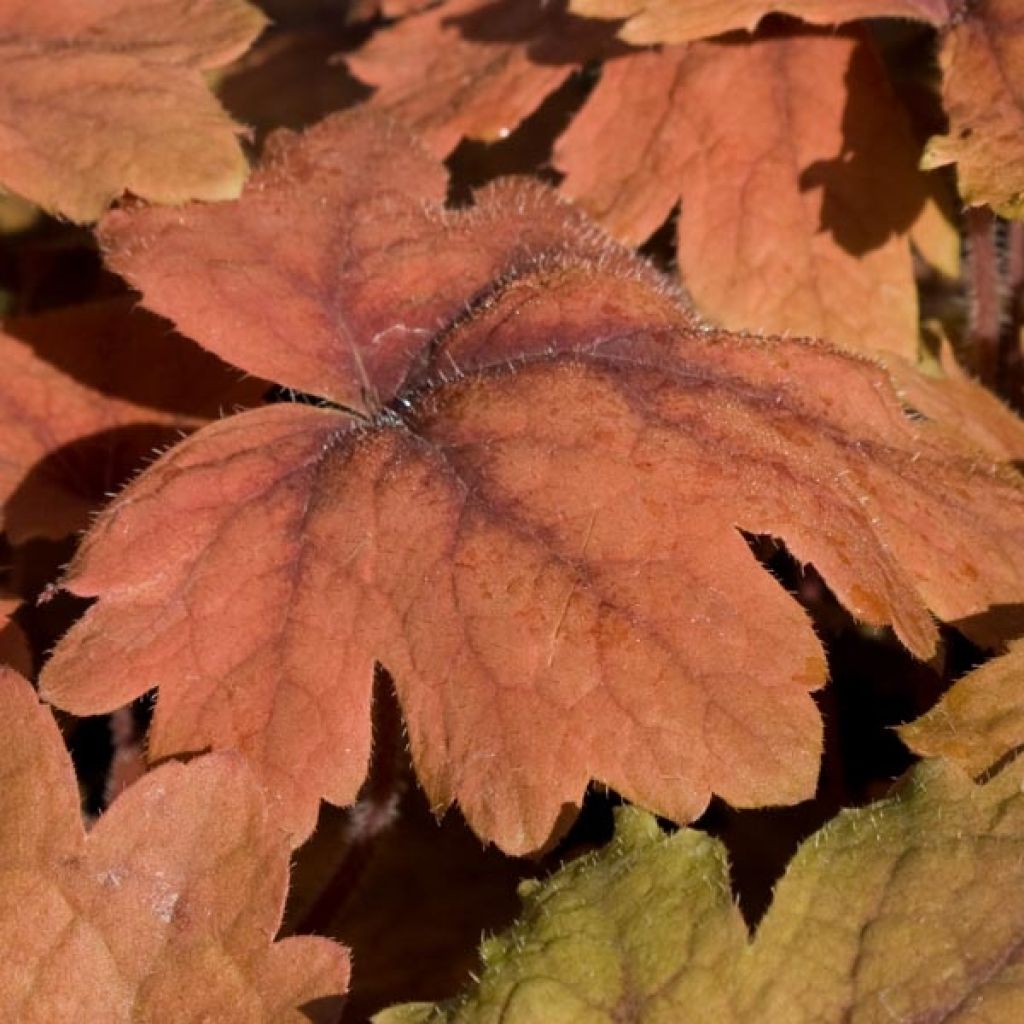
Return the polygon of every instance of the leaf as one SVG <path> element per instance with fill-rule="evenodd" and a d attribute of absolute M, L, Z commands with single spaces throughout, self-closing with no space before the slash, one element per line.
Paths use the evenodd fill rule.
<path fill-rule="evenodd" d="M 463 136 L 491 141 L 504 138 L 583 63 L 616 50 L 612 27 L 567 15 L 565 0 L 451 0 L 376 33 L 358 52 L 346 55 L 345 61 L 358 78 L 377 88 L 373 104 L 409 125 L 438 156 L 445 156 Z"/>
<path fill-rule="evenodd" d="M 929 712 L 914 721 L 899 728 L 900 737 L 913 751 L 924 756 L 941 756 L 952 760 L 970 774 L 978 776 L 997 763 L 1003 756 L 1024 744 L 1024 640 L 1016 640 L 1006 654 L 993 659 L 960 679 Z"/>
<path fill-rule="evenodd" d="M 86 835 L 81 822 L 74 772 L 54 721 L 22 678 L 5 669 L 0 670 L 0 716 L 6 732 L 0 750 L 0 810 L 5 826 L 0 836 L 0 941 L 6 953 L 0 965 L 0 1012 L 5 1020 L 54 1024 L 76 1021 L 135 1022 L 214 1020 L 227 1023 L 304 1021 L 297 1008 L 307 1001 L 343 993 L 348 981 L 347 955 L 342 947 L 321 938 L 301 937 L 273 944 L 287 889 L 288 848 L 268 817 L 262 793 L 238 756 L 217 753 L 190 763 L 162 765 L 129 789 Z"/>
<path fill-rule="evenodd" d="M 483 944 L 484 969 L 478 983 L 450 1004 L 400 1006 L 374 1016 L 374 1024 L 559 1024 L 582 1021 L 613 1021 L 624 1024 L 682 1020 L 720 1024 L 798 1024 L 828 1021 L 982 1020 L 996 1024 L 1017 1021 L 1022 1001 L 1019 955 L 1024 909 L 1024 805 L 1019 765 L 981 788 L 941 761 L 918 766 L 891 800 L 844 812 L 805 842 L 791 862 L 754 937 L 750 937 L 729 888 L 725 848 L 720 842 L 690 828 L 665 836 L 651 817 L 632 808 L 619 811 L 615 840 L 598 854 L 571 862 L 546 882 L 522 885 L 523 912 L 517 926 Z"/>
<path fill-rule="evenodd" d="M 280 404 L 206 426 L 146 471 L 96 520 L 64 583 L 77 594 L 100 598 L 58 646 L 41 682 L 49 698 L 80 715 L 114 708 L 154 685 L 161 688 L 150 741 L 151 757 L 210 747 L 243 749 L 275 796 L 282 821 L 298 841 L 312 829 L 319 797 L 350 803 L 367 771 L 371 671 L 378 660 L 394 677 L 418 774 L 436 810 L 457 800 L 474 830 L 512 852 L 534 851 L 565 826 L 591 777 L 679 822 L 694 818 L 714 791 L 740 807 L 800 800 L 814 792 L 821 726 L 808 691 L 824 682 L 824 656 L 804 613 L 754 558 L 739 531 L 782 537 L 798 561 L 813 563 L 854 616 L 893 628 L 914 653 L 927 657 L 936 639 L 930 612 L 954 620 L 1024 594 L 1024 493 L 1017 475 L 960 455 L 904 416 L 881 368 L 815 342 L 718 335 L 697 326 L 665 283 L 542 188 L 504 184 L 483 192 L 472 210 L 448 212 L 423 200 L 419 178 L 408 179 L 410 141 L 394 126 L 375 138 L 362 115 L 330 118 L 302 139 L 284 136 L 270 178 L 257 177 L 235 207 L 138 210 L 112 215 L 103 232 L 113 262 L 160 312 L 192 327 L 204 344 L 261 373 L 294 357 L 287 383 L 320 383 L 317 393 L 336 400 L 369 381 L 363 412 Z M 294 234 L 265 230 L 259 246 L 238 246 L 268 209 L 296 224 L 325 223 L 301 262 L 291 256 Z M 349 192 L 330 201 L 344 216 L 324 217 L 321 199 L 339 186 L 337 167 L 353 169 Z M 330 331 L 310 328 L 310 308 L 333 311 Z M 370 187 L 358 161 L 371 148 L 379 172 Z M 249 286 L 270 266 L 276 276 L 260 295 Z"/>
<path fill-rule="evenodd" d="M 927 182 L 916 169 L 917 149 L 875 52 L 857 35 L 806 32 L 646 52 L 609 62 L 589 101 L 556 145 L 554 164 L 567 175 L 562 187 L 622 241 L 638 245 L 655 231 L 681 197 L 677 244 L 679 272 L 699 311 L 730 329 L 816 335 L 858 349 L 892 349 L 913 358 L 917 344 L 917 301 L 907 233 L 927 199 Z M 730 116 L 722 117 L 723 97 L 729 97 Z"/>
<path fill-rule="evenodd" d="M 1024 217 L 1024 101 L 1024 39 L 1018 5 L 1012 0 L 981 0 L 966 7 L 964 14 L 946 31 L 940 55 L 943 78 L 943 103 L 949 118 L 949 133 L 929 140 L 921 165 L 931 169 L 956 162 L 959 190 L 967 206 L 990 205 L 1001 216 L 1012 218 Z"/>
<path fill-rule="evenodd" d="M 0 335 L 0 355 L 5 371 L 0 380 L 0 421 L 5 439 L 0 461 L 0 491 L 4 530 L 15 543 L 38 536 L 60 538 L 85 527 L 89 514 L 159 445 L 167 444 L 224 411 L 256 403 L 267 385 L 255 379 L 240 381 L 238 374 L 170 331 L 166 323 L 142 311 L 134 311 L 126 299 L 115 299 L 7 320 Z"/>
<path fill-rule="evenodd" d="M 828 26 L 861 19 L 893 17 L 918 20 L 937 25 L 945 24 L 949 16 L 949 0 L 570 0 L 570 7 L 575 13 L 590 17 L 627 20 L 620 31 L 621 38 L 633 44 L 682 43 L 737 30 L 753 31 L 768 13 L 788 14 L 815 25 Z"/>
<path fill-rule="evenodd" d="M 896 356 L 887 357 L 883 354 L 882 359 L 905 404 L 934 422 L 952 438 L 983 451 L 990 457 L 1005 461 L 1024 461 L 1024 422 L 992 392 L 967 374 L 958 364 L 947 339 L 939 336 L 938 366 L 929 373 Z"/>
<path fill-rule="evenodd" d="M 240 0 L 49 0 L 44 4 L 27 4 L 20 0 L 0 0 L 0 180 L 9 188 L 49 210 L 79 222 L 95 221 L 111 201 L 126 191 L 161 203 L 181 203 L 192 198 L 212 200 L 237 197 L 246 173 L 246 163 L 236 138 L 239 130 L 208 92 L 201 72 L 221 66 L 243 52 L 266 23 L 259 10 Z"/>

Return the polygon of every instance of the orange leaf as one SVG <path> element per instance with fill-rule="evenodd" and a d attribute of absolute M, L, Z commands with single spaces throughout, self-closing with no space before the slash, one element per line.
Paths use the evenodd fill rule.
<path fill-rule="evenodd" d="M 966 13 L 946 33 L 940 56 L 943 73 L 943 102 L 949 118 L 949 134 L 933 138 L 927 146 L 921 166 L 933 168 L 957 162 L 960 194 L 968 205 L 990 204 L 1002 217 L 1024 217 L 1024 31 L 1021 24 L 1019 4 L 1012 0 L 979 0 L 966 6 Z"/>
<path fill-rule="evenodd" d="M 44 691 L 64 707 L 87 714 L 118 706 L 152 685 L 162 688 L 150 743 L 154 757 L 212 746 L 242 748 L 276 796 L 281 819 L 298 840 L 313 826 L 318 798 L 351 802 L 366 772 L 372 668 L 380 660 L 394 676 L 417 770 L 435 808 L 457 799 L 474 829 L 512 852 L 534 850 L 565 824 L 591 777 L 680 822 L 699 814 L 713 791 L 740 806 L 800 800 L 814 792 L 821 728 L 808 692 L 824 680 L 824 656 L 805 615 L 754 558 L 739 531 L 779 536 L 801 562 L 812 562 L 855 616 L 894 630 L 920 656 L 934 649 L 935 628 L 928 611 L 950 620 L 1024 597 L 1024 492 L 1016 475 L 959 454 L 903 415 L 882 369 L 816 342 L 714 335 L 697 327 L 663 282 L 535 186 L 498 186 L 469 211 L 449 213 L 411 197 L 434 233 L 400 245 L 408 140 L 393 127 L 378 140 L 378 180 L 361 203 L 356 195 L 310 262 L 343 253 L 367 268 L 353 306 L 336 301 L 337 330 L 357 352 L 381 338 L 379 393 L 396 397 L 361 414 L 294 404 L 258 410 L 207 426 L 167 454 L 106 509 L 86 539 L 65 581 L 76 593 L 100 598 L 60 644 L 45 672 Z M 117 214 L 107 238 L 113 261 L 176 320 L 188 312 L 187 263 L 200 301 L 227 233 L 201 205 L 175 214 L 153 209 Z M 358 162 L 367 123 L 342 115 L 289 142 L 297 172 L 278 181 L 278 215 L 305 224 L 330 186 L 334 167 Z M 308 278 L 284 261 L 276 290 L 254 309 L 229 304 L 195 327 L 219 351 L 233 316 L 293 318 L 297 354 L 326 392 L 346 385 L 333 349 L 307 345 Z M 232 357 L 263 372 L 283 336 L 257 331 Z M 385 320 L 381 296 L 409 296 L 413 315 L 430 282 L 447 298 L 419 321 L 399 307 Z M 258 178 L 235 208 L 239 223 L 265 215 L 269 192 Z M 277 260 L 274 247 L 238 252 L 237 280 Z M 418 355 L 388 325 L 422 323 Z M 330 154 L 325 171 L 306 158 L 311 150 Z M 176 268 L 177 290 L 164 292 L 168 267 Z"/>
<path fill-rule="evenodd" d="M 0 354 L 5 372 L 0 378 L 0 421 L 5 439 L 0 464 L 0 489 L 4 529 L 16 543 L 37 536 L 60 538 L 85 527 L 89 514 L 159 446 L 164 446 L 219 414 L 257 401 L 267 385 L 255 379 L 239 381 L 239 375 L 188 341 L 173 334 L 165 322 L 133 307 L 127 299 L 117 299 L 7 320 L 0 335 Z"/>
<path fill-rule="evenodd" d="M 683 281 L 701 313 L 729 328 L 817 335 L 858 349 L 891 349 L 913 357 L 916 350 L 916 293 L 907 233 L 927 195 L 925 177 L 916 170 L 917 150 L 874 52 L 854 35 L 805 33 L 722 44 L 707 43 L 644 53 L 609 62 L 589 101 L 556 146 L 555 163 L 567 175 L 563 188 L 624 241 L 637 245 L 654 232 L 681 196 L 677 258 Z M 722 116 L 726 96 L 730 115 Z"/>
<path fill-rule="evenodd" d="M 581 64 L 615 50 L 612 27 L 567 15 L 564 0 L 450 0 L 423 13 L 409 17 L 375 34 L 363 48 L 345 58 L 356 77 L 378 88 L 372 103 L 410 125 L 438 155 L 443 156 L 464 136 L 491 141 L 504 138 Z"/>
<path fill-rule="evenodd" d="M 53 212 L 80 222 L 95 220 L 112 200 L 126 190 L 157 202 L 180 203 L 192 198 L 225 199 L 238 195 L 247 165 L 236 138 L 239 130 L 208 91 L 201 72 L 221 66 L 243 52 L 262 29 L 266 19 L 243 0 L 52 0 L 31 5 L 19 0 L 0 0 L 0 178 L 4 185 Z"/>
<path fill-rule="evenodd" d="M 945 24 L 949 15 L 949 0 L 570 0 L 571 9 L 580 15 L 609 19 L 627 19 L 620 32 L 621 38 L 633 44 L 678 43 L 696 40 L 739 29 L 754 30 L 768 13 L 788 14 L 815 25 L 834 25 L 859 19 L 893 17 L 919 20 L 936 25 Z"/>
<path fill-rule="evenodd" d="M 215 754 L 186 765 L 161 766 L 123 794 L 86 836 L 81 822 L 73 768 L 50 713 L 38 704 L 29 685 L 9 670 L 0 672 L 0 717 L 6 731 L 0 749 L 0 810 L 5 826 L 0 835 L 0 942 L 6 952 L 0 966 L 0 1014 L 4 1020 L 56 1024 L 86 1021 L 121 1022 L 203 1020 L 223 1022 L 299 1022 L 301 1003 L 345 992 L 349 972 L 344 948 L 326 940 L 307 936 L 272 943 L 282 913 L 287 886 L 288 848 L 269 820 L 261 792 L 239 757 Z"/>

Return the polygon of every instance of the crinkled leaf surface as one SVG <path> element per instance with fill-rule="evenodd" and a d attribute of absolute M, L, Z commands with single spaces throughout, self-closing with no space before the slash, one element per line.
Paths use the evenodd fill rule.
<path fill-rule="evenodd" d="M 917 301 L 907 233 L 925 204 L 928 192 L 925 176 L 916 169 L 917 149 L 875 52 L 856 35 L 805 32 L 721 44 L 707 43 L 651 51 L 608 62 L 588 102 L 556 145 L 554 162 L 567 175 L 562 188 L 626 243 L 638 244 L 653 233 L 681 198 L 677 247 L 680 274 L 699 311 L 728 328 L 816 335 L 859 349 L 891 349 L 913 357 L 917 344 Z M 726 96 L 730 116 L 722 116 Z"/>
<path fill-rule="evenodd" d="M 960 679 L 928 713 L 899 729 L 901 738 L 916 752 L 924 756 L 942 756 L 956 762 L 973 775 L 979 775 L 994 765 L 1000 758 L 1024 744 L 1024 640 L 1017 640 L 1007 653 L 994 659 Z"/>
<path fill-rule="evenodd" d="M 412 127 L 442 157 L 464 136 L 492 141 L 505 137 L 581 64 L 614 50 L 612 27 L 566 14 L 564 0 L 451 0 L 376 33 L 363 48 L 345 59 L 358 78 L 378 88 L 372 102 Z"/>
<path fill-rule="evenodd" d="M 815 25 L 832 25 L 865 18 L 893 17 L 918 20 L 937 25 L 945 23 L 949 14 L 949 0 L 570 0 L 571 9 L 578 14 L 596 18 L 627 19 L 620 33 L 622 38 L 634 44 L 677 43 L 696 40 L 739 29 L 754 30 L 763 17 L 770 13 L 789 14 Z"/>
<path fill-rule="evenodd" d="M 940 56 L 943 73 L 943 104 L 949 118 L 949 134 L 931 139 L 926 149 L 922 165 L 933 168 L 956 162 L 959 190 L 967 205 L 991 205 L 1001 216 L 1015 218 L 1024 217 L 1024 32 L 1019 5 L 1013 0 L 983 0 L 967 5 L 965 13 L 946 33 Z"/>
<path fill-rule="evenodd" d="M 739 531 L 780 536 L 800 562 L 813 562 L 848 609 L 867 622 L 890 625 L 922 657 L 934 648 L 932 613 L 954 619 L 1024 594 L 1024 492 L 1016 475 L 957 453 L 904 416 L 882 369 L 816 342 L 738 337 L 701 330 L 657 276 L 615 246 L 547 191 L 522 184 L 491 188 L 471 211 L 447 212 L 407 188 L 409 141 L 393 126 L 374 145 L 395 147 L 378 178 L 357 173 L 368 130 L 365 116 L 331 118 L 303 139 L 286 139 L 273 184 L 257 177 L 227 223 L 207 207 L 114 214 L 105 233 L 111 259 L 162 313 L 189 325 L 203 343 L 262 374 L 287 354 L 324 396 L 355 395 L 368 367 L 381 374 L 361 412 L 283 404 L 211 424 L 168 453 L 107 508 L 86 539 L 65 582 L 77 593 L 101 598 L 58 646 L 42 684 L 49 697 L 76 713 L 98 713 L 159 685 L 150 753 L 237 746 L 253 760 L 297 839 L 312 828 L 318 800 L 352 801 L 367 769 L 371 675 L 376 660 L 393 674 L 419 777 L 436 808 L 457 800 L 476 831 L 512 852 L 534 850 L 566 823 L 591 777 L 680 822 L 700 813 L 712 791 L 741 806 L 800 800 L 814 792 L 821 727 L 808 691 L 824 681 L 824 656 L 805 615 L 752 555 Z M 289 262 L 288 238 L 266 234 L 264 247 L 230 250 L 269 205 L 292 223 L 307 223 L 329 189 L 340 216 L 299 264 Z M 332 313 L 322 330 L 306 331 L 310 296 Z M 249 282 L 272 265 L 277 278 L 258 306 Z M 270 327 L 243 339 L 235 330 L 263 312 Z M 327 299 L 309 283 L 308 262 L 331 284 Z"/>
<path fill-rule="evenodd" d="M 138 309 L 128 299 L 115 299 L 7 320 L 0 335 L 0 423 L 4 439 L 0 457 L 0 499 L 3 503 L 3 529 L 15 542 L 38 536 L 60 538 L 85 527 L 88 517 L 129 474 L 136 471 L 157 445 L 164 446 L 210 419 L 258 401 L 267 385 L 255 379 L 241 380 L 241 375 L 170 330 L 166 322 Z"/>
<path fill-rule="evenodd" d="M 237 1024 L 306 1021 L 298 1008 L 306 1001 L 344 993 L 349 971 L 343 947 L 321 938 L 300 937 L 273 944 L 287 889 L 288 845 L 269 817 L 261 791 L 239 756 L 216 753 L 187 765 L 171 764 L 156 769 L 123 794 L 87 835 L 81 822 L 74 771 L 50 712 L 39 705 L 28 683 L 7 669 L 0 670 L 0 716 L 5 728 L 0 750 L 0 811 L 5 825 L 0 835 L 0 1010 L 3 1019 L 23 1024 L 102 1021 L 106 1024 L 206 1020 Z"/>
<path fill-rule="evenodd" d="M 127 190 L 156 202 L 180 203 L 192 198 L 225 199 L 238 195 L 247 165 L 236 138 L 239 130 L 208 91 L 201 72 L 223 65 L 243 52 L 264 27 L 264 15 L 242 0 L 49 0 L 45 3 L 0 0 L 0 182 L 50 211 L 80 222 L 95 220 L 112 200 Z"/>
<path fill-rule="evenodd" d="M 694 1024 L 807 1024 L 847 1020 L 868 1022 L 931 1021 L 1010 1024 L 1020 1019 L 1024 996 L 1020 956 L 1024 926 L 1024 798 L 1019 765 L 980 788 L 949 764 L 925 763 L 906 779 L 895 797 L 868 807 L 844 812 L 803 844 L 776 889 L 772 906 L 751 939 L 730 891 L 724 846 L 700 832 L 686 829 L 667 837 L 648 815 L 631 808 L 619 813 L 615 840 L 600 853 L 570 863 L 545 883 L 526 883 L 521 889 L 524 913 L 516 927 L 483 944 L 484 969 L 478 985 L 450 1004 L 399 1006 L 374 1017 L 375 1024 L 642 1024 L 685 1020 Z"/>

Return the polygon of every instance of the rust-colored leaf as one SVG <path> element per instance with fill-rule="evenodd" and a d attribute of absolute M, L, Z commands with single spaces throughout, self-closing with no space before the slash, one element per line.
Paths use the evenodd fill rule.
<path fill-rule="evenodd" d="M 464 136 L 491 141 L 505 137 L 583 63 L 613 50 L 613 30 L 608 26 L 568 15 L 563 0 L 451 0 L 375 34 L 366 46 L 345 59 L 359 79 L 378 87 L 373 103 L 412 127 L 438 155 L 444 156 Z"/>
<path fill-rule="evenodd" d="M 912 358 L 916 350 L 916 292 L 907 233 L 928 196 L 924 176 L 915 168 L 917 150 L 875 53 L 857 36 L 808 32 L 722 44 L 706 43 L 637 54 L 608 63 L 589 101 L 557 144 L 554 163 L 568 175 L 562 187 L 623 241 L 636 245 L 650 236 L 681 197 L 677 251 L 681 277 L 700 312 L 728 328 L 815 335 L 859 349 L 892 349 Z M 729 97 L 729 116 L 723 116 L 723 97 Z"/>
<path fill-rule="evenodd" d="M 29 685 L 7 669 L 0 669 L 0 719 L 5 725 L 0 749 L 0 810 L 5 824 L 0 840 L 0 1011 L 4 1020 L 44 1024 L 102 1021 L 106 1024 L 200 1020 L 242 1024 L 299 1022 L 302 1003 L 344 993 L 349 972 L 344 948 L 324 939 L 305 937 L 271 942 L 281 918 L 287 885 L 288 847 L 269 818 L 262 794 L 240 757 L 214 754 L 189 764 L 159 767 L 123 794 L 87 835 L 81 823 L 74 772 L 50 712 L 39 705 Z"/>
<path fill-rule="evenodd" d="M 967 205 L 990 205 L 1002 216 L 1014 218 L 1024 216 L 1024 29 L 1017 0 L 980 0 L 965 6 L 965 12 L 946 33 L 940 55 L 943 77 L 943 103 L 949 118 L 949 134 L 933 138 L 926 148 L 922 166 L 933 168 L 956 162 L 959 190 Z"/>
<path fill-rule="evenodd" d="M 0 357 L 5 371 L 0 377 L 0 421 L 5 439 L 0 457 L 0 499 L 3 503 L 3 528 L 14 542 L 40 536 L 59 538 L 85 527 L 89 514 L 154 451 L 210 419 L 258 401 L 266 385 L 256 379 L 240 380 L 239 374 L 172 332 L 164 321 L 136 309 L 124 298 L 7 320 L 0 335 Z"/>
<path fill-rule="evenodd" d="M 821 727 L 808 691 L 824 681 L 824 656 L 804 613 L 753 557 L 739 531 L 780 536 L 801 562 L 811 562 L 857 618 L 892 627 L 912 650 L 925 657 L 936 641 L 932 618 L 957 619 L 1024 596 L 1024 494 L 1018 476 L 957 452 L 904 415 L 882 369 L 816 342 L 738 337 L 699 329 L 665 284 L 541 189 L 524 185 L 491 188 L 469 212 L 443 212 L 407 184 L 408 139 L 392 127 L 376 141 L 382 177 L 335 221 L 308 260 L 387 268 L 388 277 L 364 273 L 355 303 L 335 302 L 336 329 L 355 353 L 384 338 L 374 361 L 346 362 L 306 332 L 309 278 L 285 261 L 276 287 L 255 309 L 203 296 L 227 229 L 210 232 L 209 207 L 118 214 L 106 236 L 112 261 L 175 320 L 187 315 L 189 281 L 208 317 L 194 322 L 197 337 L 220 352 L 232 317 L 293 319 L 296 357 L 320 394 L 352 393 L 369 364 L 383 379 L 362 414 L 295 404 L 256 410 L 207 426 L 162 458 L 102 513 L 71 568 L 66 585 L 98 600 L 58 647 L 42 681 L 48 696 L 77 713 L 98 713 L 159 685 L 150 753 L 230 747 L 243 749 L 275 795 L 282 820 L 298 839 L 312 828 L 318 800 L 352 801 L 366 771 L 372 669 L 378 660 L 393 674 L 419 778 L 437 809 L 457 800 L 476 831 L 514 852 L 536 849 L 566 822 L 591 777 L 680 822 L 700 813 L 712 791 L 741 806 L 794 801 L 812 794 L 817 770 Z M 344 115 L 282 145 L 280 214 L 305 224 L 317 210 L 339 164 L 358 163 L 367 122 Z M 263 372 L 288 335 L 257 331 L 230 353 L 240 364 Z M 239 224 L 266 212 L 267 190 L 258 178 L 236 207 Z M 262 272 L 274 250 L 239 250 L 231 281 Z M 404 236 L 403 189 L 431 229 Z M 324 171 L 307 157 L 311 149 L 332 154 Z M 391 219 L 370 219 L 384 194 Z M 408 297 L 387 319 L 385 298 Z M 418 327 L 419 352 L 407 343 L 410 324 Z M 177 290 L 162 291 L 171 268 Z"/>
<path fill-rule="evenodd" d="M 788 14 L 815 25 L 834 25 L 861 19 L 892 17 L 918 20 L 937 25 L 944 25 L 949 15 L 949 0 L 570 0 L 571 9 L 580 15 L 609 19 L 626 19 L 619 35 L 632 44 L 678 43 L 696 40 L 740 29 L 753 31 L 768 13 Z"/>
<path fill-rule="evenodd" d="M 1006 754 L 1024 746 L 1024 640 L 1017 640 L 1006 654 L 994 659 L 960 679 L 928 713 L 899 729 L 900 736 L 914 751 L 924 756 L 941 756 L 954 761 L 975 777 L 993 766 Z"/>
<path fill-rule="evenodd" d="M 237 196 L 247 170 L 236 136 L 239 130 L 208 91 L 201 72 L 221 66 L 242 53 L 263 27 L 265 18 L 244 0 L 53 0 L 37 4 L 14 0 L 0 0 L 0 179 L 5 185 L 48 210 L 81 222 L 95 220 L 112 200 L 127 190 L 156 202 L 180 203 L 192 198 L 223 199 Z"/>

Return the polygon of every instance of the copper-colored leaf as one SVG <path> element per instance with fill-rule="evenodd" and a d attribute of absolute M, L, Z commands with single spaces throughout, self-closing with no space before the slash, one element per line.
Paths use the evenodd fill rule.
<path fill-rule="evenodd" d="M 565 823 L 591 777 L 679 821 L 694 817 L 714 790 L 738 806 L 800 800 L 814 791 L 821 727 L 808 692 L 824 680 L 824 656 L 804 613 L 753 557 L 739 531 L 779 536 L 800 561 L 813 563 L 855 616 L 893 629 L 914 652 L 927 656 L 936 640 L 930 613 L 955 619 L 1024 597 L 1024 492 L 1016 475 L 959 454 L 903 415 L 882 369 L 818 343 L 715 335 L 699 328 L 658 278 L 537 187 L 497 186 L 470 211 L 447 213 L 413 196 L 426 228 L 403 240 L 407 139 L 393 128 L 378 138 L 380 177 L 367 199 L 353 196 L 309 262 L 350 253 L 353 267 L 387 267 L 387 277 L 364 273 L 356 303 L 335 302 L 338 330 L 355 353 L 382 338 L 377 393 L 395 398 L 360 415 L 296 404 L 257 410 L 206 427 L 162 458 L 107 508 L 86 539 L 65 582 L 77 593 L 101 598 L 59 645 L 42 681 L 46 693 L 67 708 L 88 714 L 120 705 L 152 685 L 162 688 L 150 742 L 153 756 L 210 746 L 242 748 L 278 798 L 281 819 L 298 839 L 312 828 L 318 800 L 352 801 L 366 771 L 372 665 L 380 660 L 393 674 L 419 776 L 435 807 L 457 800 L 474 829 L 511 851 L 533 850 Z M 113 261 L 176 320 L 187 314 L 189 282 L 207 316 L 191 321 L 199 338 L 221 352 L 231 318 L 293 318 L 297 359 L 321 394 L 354 389 L 358 368 L 304 330 L 310 279 L 284 262 L 272 294 L 238 291 L 253 309 L 202 297 L 226 231 L 201 206 L 172 216 L 159 209 L 120 214 L 107 238 Z M 325 122 L 280 162 L 280 215 L 306 224 L 333 180 L 331 167 L 360 159 L 347 144 L 367 145 L 365 120 L 342 116 Z M 231 350 L 239 363 L 264 372 L 287 336 L 257 330 Z M 231 282 L 261 273 L 274 249 L 237 250 Z M 236 207 L 239 223 L 265 214 L 268 192 L 258 181 Z M 323 173 L 304 157 L 312 140 L 336 161 Z M 420 352 L 408 347 L 409 324 L 419 325 Z M 386 309 L 391 296 L 408 296 L 407 308 Z"/>
<path fill-rule="evenodd" d="M 74 772 L 50 713 L 38 704 L 28 684 L 8 670 L 0 670 L 0 717 L 5 732 L 0 749 L 0 813 L 5 824 L 0 839 L 0 1016 L 23 1024 L 101 1021 L 105 1024 L 209 1020 L 234 1024 L 282 1024 L 304 1020 L 297 1007 L 309 1001 L 345 992 L 349 967 L 343 948 L 322 938 L 303 937 L 272 943 L 282 913 L 287 884 L 288 848 L 268 816 L 262 793 L 238 756 L 215 754 L 190 764 L 159 767 L 123 794 L 87 835 L 80 820 Z"/>
<path fill-rule="evenodd" d="M 192 198 L 225 199 L 237 195 L 247 171 L 236 137 L 239 130 L 208 92 L 201 72 L 221 65 L 243 52 L 263 27 L 264 17 L 243 0 L 49 0 L 40 4 L 0 0 L 0 182 L 51 211 L 82 222 L 96 219 L 111 200 L 126 190 L 157 202 L 180 203 Z"/>
<path fill-rule="evenodd" d="M 765 15 L 773 12 L 791 15 L 815 25 L 833 25 L 858 19 L 892 17 L 914 19 L 937 25 L 945 23 L 949 14 L 949 0 L 570 0 L 571 9 L 581 15 L 609 19 L 627 19 L 620 33 L 622 38 L 633 44 L 676 43 L 692 41 L 739 29 L 754 30 Z"/>
<path fill-rule="evenodd" d="M 960 193 L 968 205 L 988 204 L 1005 217 L 1024 217 L 1024 29 L 1017 0 L 979 0 L 966 6 L 965 13 L 946 33 L 940 56 L 943 73 L 943 103 L 949 117 L 949 134 L 931 139 L 925 151 L 922 165 L 932 168 L 956 162 Z"/>
<path fill-rule="evenodd" d="M 720 44 L 707 43 L 644 53 L 609 62 L 590 100 L 557 144 L 554 163 L 568 175 L 562 187 L 622 240 L 635 245 L 653 233 L 679 199 L 678 260 L 681 276 L 699 310 L 729 328 L 816 335 L 859 349 L 891 349 L 913 357 L 916 350 L 916 292 L 907 234 L 927 196 L 925 177 L 915 168 L 916 148 L 875 53 L 855 35 L 807 33 Z"/>
<path fill-rule="evenodd" d="M 1024 640 L 1017 640 L 1008 653 L 994 659 L 959 680 L 927 714 L 899 729 L 901 738 L 916 752 L 925 756 L 942 756 L 955 761 L 973 775 L 979 775 L 994 765 L 1006 754 L 1024 745 Z"/>
<path fill-rule="evenodd" d="M 889 800 L 843 812 L 802 844 L 775 890 L 771 907 L 751 937 L 730 892 L 726 851 L 720 842 L 690 828 L 665 836 L 652 818 L 631 808 L 619 811 L 615 839 L 596 855 L 572 861 L 549 880 L 522 886 L 523 914 L 516 926 L 482 944 L 482 975 L 465 993 L 445 1005 L 406 1004 L 374 1016 L 374 1024 L 569 1024 L 580 1022 L 742 1024 L 820 1024 L 843 1021 L 1017 1024 L 1024 1001 L 1019 954 L 1024 916 L 1024 799 L 1020 763 L 981 788 L 951 766 L 938 761 L 917 767 Z"/>
<path fill-rule="evenodd" d="M 358 78 L 379 88 L 372 102 L 414 128 L 435 152 L 443 156 L 464 136 L 492 141 L 505 137 L 581 64 L 610 50 L 613 31 L 608 26 L 567 15 L 564 0 L 452 0 L 376 33 L 365 47 L 345 59 Z"/>
<path fill-rule="evenodd" d="M 166 323 L 118 299 L 8 320 L 0 333 L 0 357 L 5 371 L 0 376 L 0 419 L 4 439 L 0 456 L 0 488 L 4 529 L 15 542 L 38 536 L 60 538 L 81 529 L 109 491 L 138 469 L 156 446 L 164 446 L 217 415 L 257 401 L 266 386 L 256 379 L 240 380 L 240 375 L 171 331 Z"/>

